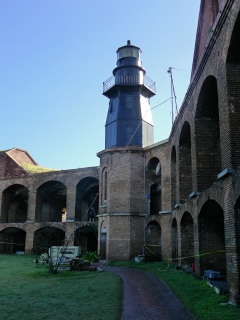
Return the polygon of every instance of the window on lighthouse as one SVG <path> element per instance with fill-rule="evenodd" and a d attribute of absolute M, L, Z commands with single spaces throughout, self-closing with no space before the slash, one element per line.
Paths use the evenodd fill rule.
<path fill-rule="evenodd" d="M 118 59 L 125 58 L 125 57 L 129 57 L 140 58 L 140 50 L 139 48 L 129 47 L 124 47 L 118 51 Z"/>

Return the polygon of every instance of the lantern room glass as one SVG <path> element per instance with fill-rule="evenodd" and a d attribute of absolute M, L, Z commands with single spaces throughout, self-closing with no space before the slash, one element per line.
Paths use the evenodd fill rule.
<path fill-rule="evenodd" d="M 139 48 L 131 47 L 124 47 L 120 49 L 119 50 L 117 56 L 117 58 L 118 60 L 122 58 L 129 57 L 140 58 L 140 50 Z"/>

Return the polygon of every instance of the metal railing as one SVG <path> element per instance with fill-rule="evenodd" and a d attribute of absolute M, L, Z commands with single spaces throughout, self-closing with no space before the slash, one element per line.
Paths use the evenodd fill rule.
<path fill-rule="evenodd" d="M 115 78 L 115 84 L 143 84 L 143 74 L 125 74 L 121 75 L 116 75 Z"/>
<path fill-rule="evenodd" d="M 144 85 L 149 88 L 149 89 L 155 93 L 156 93 L 156 83 L 148 77 L 145 75 L 144 78 Z"/>
<path fill-rule="evenodd" d="M 122 74 L 124 75 L 120 75 L 112 76 L 104 82 L 103 83 L 103 93 L 107 91 L 116 84 L 143 84 L 155 93 L 156 91 L 156 86 L 155 82 L 145 75 L 139 74 Z"/>
<path fill-rule="evenodd" d="M 112 76 L 104 82 L 103 83 L 103 92 L 105 92 L 110 89 L 114 84 L 115 86 L 115 78 L 116 77 Z"/>

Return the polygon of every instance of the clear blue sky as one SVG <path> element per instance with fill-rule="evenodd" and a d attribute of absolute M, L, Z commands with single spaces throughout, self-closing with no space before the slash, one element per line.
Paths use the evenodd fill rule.
<path fill-rule="evenodd" d="M 170 97 L 170 79 L 167 71 L 169 67 L 174 67 L 173 76 L 179 109 L 189 83 L 195 40 L 200 1 L 186 0 L 151 0 L 147 1 L 125 0 L 119 1 L 111 0 L 0 0 L 0 105 L 1 109 L 0 150 L 4 150 L 17 147 L 27 150 L 40 165 L 57 169 L 68 169 L 99 165 L 96 153 L 104 149 L 105 123 L 108 107 L 108 99 L 102 95 L 102 83 L 110 77 L 116 65 L 116 49 L 126 44 L 128 40 L 142 49 L 142 61 L 149 77 L 156 82 L 157 94 L 151 101 L 152 108 Z M 169 136 L 172 121 L 171 114 L 171 103 L 169 101 L 152 111 L 154 126 L 154 137 L 155 142 L 165 139 Z"/>

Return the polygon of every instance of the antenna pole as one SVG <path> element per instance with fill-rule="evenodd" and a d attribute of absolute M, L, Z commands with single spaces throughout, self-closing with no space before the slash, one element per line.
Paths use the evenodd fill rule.
<path fill-rule="evenodd" d="M 172 125 L 174 120 L 173 109 L 173 98 L 174 96 L 175 106 L 176 111 L 175 109 L 176 115 L 178 112 L 177 103 L 175 91 L 173 79 L 172 74 L 172 67 L 169 67 L 168 71 L 166 71 L 170 74 L 171 86 L 171 95 L 172 111 Z"/>
<path fill-rule="evenodd" d="M 173 123 L 173 118 L 174 120 L 173 111 L 173 96 L 172 81 L 172 67 L 169 67 L 168 71 L 166 71 L 170 74 L 171 88 L 171 103 L 172 111 L 171 109 L 172 119 L 172 125 Z"/>

